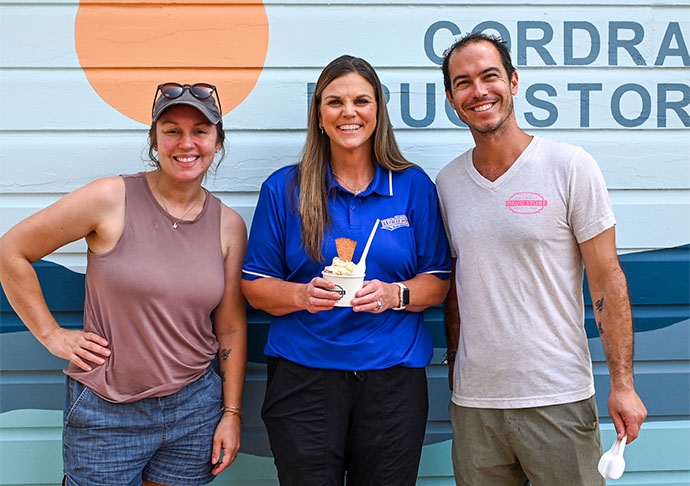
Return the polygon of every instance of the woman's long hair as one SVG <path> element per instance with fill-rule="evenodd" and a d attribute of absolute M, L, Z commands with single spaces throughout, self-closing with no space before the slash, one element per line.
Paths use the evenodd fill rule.
<path fill-rule="evenodd" d="M 309 113 L 306 143 L 289 193 L 294 195 L 294 186 L 299 183 L 299 198 L 296 208 L 301 218 L 301 230 L 302 242 L 309 257 L 316 262 L 323 262 L 324 258 L 321 251 L 324 234 L 331 222 L 328 206 L 327 179 L 327 165 L 330 160 L 330 139 L 319 129 L 319 113 L 324 89 L 337 78 L 352 73 L 358 74 L 368 80 L 374 88 L 377 105 L 377 122 L 373 136 L 372 155 L 373 162 L 385 169 L 400 171 L 414 165 L 403 157 L 396 142 L 386 107 L 386 101 L 380 81 L 372 66 L 366 60 L 348 55 L 344 55 L 334 60 L 325 67 L 316 84 Z"/>

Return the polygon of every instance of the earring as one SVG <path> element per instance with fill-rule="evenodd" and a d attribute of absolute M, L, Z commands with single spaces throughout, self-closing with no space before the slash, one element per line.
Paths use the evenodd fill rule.
<path fill-rule="evenodd" d="M 323 127 L 324 126 L 321 126 L 319 127 L 322 135 L 326 134 L 325 133 Z"/>

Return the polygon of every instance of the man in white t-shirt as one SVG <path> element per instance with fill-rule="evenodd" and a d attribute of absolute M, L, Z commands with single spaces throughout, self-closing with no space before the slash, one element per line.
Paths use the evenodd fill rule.
<path fill-rule="evenodd" d="M 528 135 L 517 126 L 512 99 L 518 88 L 518 77 L 504 42 L 483 34 L 469 34 L 445 51 L 443 68 L 446 96 L 462 121 L 470 127 L 476 146 L 452 161 L 438 174 L 437 185 L 447 229 L 456 260 L 454 280 L 445 309 L 452 394 L 450 413 L 454 433 L 453 456 L 456 484 L 469 486 L 546 485 L 605 485 L 597 470 L 601 447 L 591 364 L 584 324 L 583 263 L 586 268 L 595 317 L 607 358 L 611 381 L 608 408 L 620 439 L 635 440 L 647 412 L 633 385 L 633 330 L 626 280 L 618 261 L 615 243 L 615 222 L 604 180 L 595 160 L 580 148 Z"/>

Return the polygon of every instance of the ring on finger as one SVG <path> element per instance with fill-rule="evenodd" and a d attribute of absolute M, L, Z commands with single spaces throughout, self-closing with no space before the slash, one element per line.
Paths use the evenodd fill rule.
<path fill-rule="evenodd" d="M 380 310 L 383 306 L 383 305 L 380 299 L 377 299 L 376 302 L 376 306 L 375 310 Z"/>

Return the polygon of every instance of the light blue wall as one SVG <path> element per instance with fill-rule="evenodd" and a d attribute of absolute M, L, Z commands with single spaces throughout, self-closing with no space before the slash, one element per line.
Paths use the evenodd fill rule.
<path fill-rule="evenodd" d="M 446 163 L 473 144 L 468 130 L 458 127 L 454 115 L 447 110 L 437 57 L 457 33 L 466 33 L 486 21 L 508 34 L 521 82 L 515 105 L 518 122 L 527 132 L 582 146 L 597 158 L 608 185 L 617 220 L 618 247 L 629 279 L 636 324 L 636 377 L 650 414 L 640 439 L 626 449 L 628 469 L 622 479 L 611 484 L 690 485 L 690 257 L 690 141 L 690 8 L 687 1 L 524 1 L 520 2 L 415 0 L 403 3 L 383 0 L 264 1 L 270 33 L 264 66 L 238 66 L 231 52 L 223 53 L 210 69 L 231 65 L 233 69 L 223 71 L 227 84 L 217 82 L 220 92 L 232 89 L 231 79 L 246 68 L 263 68 L 257 84 L 241 104 L 224 116 L 229 156 L 205 185 L 241 214 L 249 226 L 261 182 L 275 169 L 294 162 L 304 141 L 308 95 L 322 67 L 340 54 L 349 53 L 371 61 L 390 93 L 388 107 L 398 140 L 406 156 L 434 177 Z M 72 190 L 98 177 L 142 170 L 147 127 L 109 105 L 89 83 L 76 51 L 75 21 L 81 4 L 73 0 L 0 0 L 0 232 Z M 42 349 L 0 297 L 0 485 L 58 485 L 61 472 L 60 442 L 63 363 Z M 250 363 L 244 407 L 247 412 L 241 457 L 217 484 L 262 486 L 277 483 L 258 414 L 265 374 L 260 352 L 267 321 L 266 315 L 253 312 L 250 316 Z M 431 409 L 418 485 L 451 485 L 446 370 L 440 363 L 444 345 L 441 308 L 425 313 L 435 341 L 435 356 L 429 368 Z M 38 268 L 53 311 L 64 326 L 80 326 L 85 244 L 76 241 L 47 258 Z M 592 326 L 588 324 L 605 448 L 614 438 L 606 412 L 607 372 L 601 345 Z M 167 82 L 173 71 L 159 68 L 130 72 L 121 65 L 112 76 L 145 76 Z M 199 14 L 220 4 L 231 25 L 238 5 L 211 0 L 187 4 Z M 150 0 L 90 1 L 92 9 L 113 4 L 126 15 L 137 15 L 130 5 L 148 6 Z M 204 49 L 204 31 L 199 26 L 199 49 Z M 173 31 L 166 48 L 177 49 Z M 113 35 L 104 24 L 103 36 Z"/>

